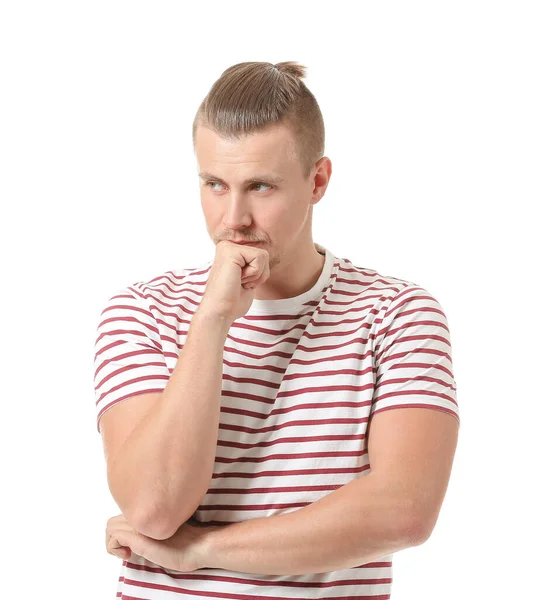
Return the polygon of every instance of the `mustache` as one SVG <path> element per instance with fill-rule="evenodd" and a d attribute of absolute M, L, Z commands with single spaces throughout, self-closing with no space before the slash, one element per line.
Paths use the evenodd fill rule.
<path fill-rule="evenodd" d="M 230 241 L 235 243 L 237 242 L 258 243 L 263 243 L 266 241 L 264 240 L 249 238 L 234 238 L 236 239 L 229 237 L 222 237 L 217 240 L 218 242 L 223 241 Z"/>

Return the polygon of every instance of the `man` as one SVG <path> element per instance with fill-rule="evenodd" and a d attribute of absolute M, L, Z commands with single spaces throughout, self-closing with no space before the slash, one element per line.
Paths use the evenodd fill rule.
<path fill-rule="evenodd" d="M 327 596 L 390 598 L 393 552 L 425 542 L 435 525 L 447 487 L 457 441 L 459 418 L 447 319 L 438 301 L 421 286 L 353 264 L 312 240 L 312 211 L 327 189 L 333 166 L 324 153 L 324 126 L 318 103 L 303 82 L 304 67 L 291 62 L 276 64 L 246 62 L 229 67 L 211 89 L 194 118 L 193 137 L 199 168 L 201 201 L 208 232 L 215 245 L 214 259 L 196 268 L 180 268 L 118 291 L 103 309 L 95 347 L 95 383 L 98 430 L 102 433 L 110 491 L 122 512 L 108 521 L 105 540 L 109 552 L 123 558 L 118 591 L 126 598 L 198 597 Z"/>

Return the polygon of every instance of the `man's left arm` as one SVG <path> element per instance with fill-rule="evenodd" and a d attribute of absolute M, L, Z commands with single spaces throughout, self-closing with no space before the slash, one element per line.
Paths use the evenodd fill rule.
<path fill-rule="evenodd" d="M 245 521 L 222 527 L 209 528 L 203 543 L 203 567 L 257 574 L 292 575 L 336 571 L 366 564 L 403 549 L 421 544 L 428 539 L 436 523 L 448 484 L 457 442 L 458 420 L 449 413 L 437 409 L 400 407 L 373 414 L 368 433 L 368 450 L 371 473 L 348 483 L 317 501 L 293 512 Z"/>

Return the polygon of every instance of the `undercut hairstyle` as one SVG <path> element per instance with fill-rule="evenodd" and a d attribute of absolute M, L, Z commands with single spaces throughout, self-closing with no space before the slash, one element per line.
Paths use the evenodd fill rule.
<path fill-rule="evenodd" d="M 274 64 L 267 62 L 246 62 L 238 63 L 226 69 L 212 86 L 198 109 L 193 122 L 193 147 L 196 143 L 196 132 L 199 125 L 208 128 L 221 137 L 237 142 L 246 135 L 266 130 L 276 124 L 281 124 L 289 127 L 293 135 L 304 178 L 309 178 L 314 164 L 324 155 L 325 131 L 322 114 L 314 96 L 303 82 L 306 67 L 291 60 Z"/>

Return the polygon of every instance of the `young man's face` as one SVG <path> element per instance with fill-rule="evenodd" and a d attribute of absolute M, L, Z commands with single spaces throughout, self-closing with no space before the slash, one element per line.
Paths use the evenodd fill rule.
<path fill-rule="evenodd" d="M 315 166 L 308 179 L 304 178 L 290 129 L 283 125 L 277 124 L 267 130 L 249 135 L 238 142 L 226 140 L 205 127 L 198 126 L 195 146 L 198 164 L 201 201 L 208 232 L 215 244 L 223 240 L 261 242 L 259 246 L 270 253 L 270 269 L 279 263 L 284 254 L 289 253 L 304 240 L 311 225 L 311 206 L 321 198 L 315 193 Z"/>

